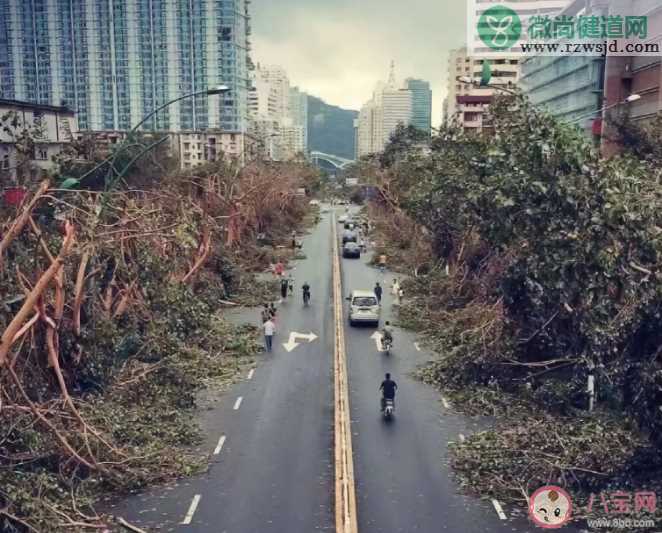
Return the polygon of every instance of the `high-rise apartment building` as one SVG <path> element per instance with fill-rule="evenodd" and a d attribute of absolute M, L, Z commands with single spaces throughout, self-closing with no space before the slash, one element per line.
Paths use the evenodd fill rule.
<path fill-rule="evenodd" d="M 405 86 L 412 94 L 412 111 L 411 124 L 421 131 L 429 134 L 431 126 L 432 100 L 432 94 L 429 82 L 423 80 L 408 78 L 405 82 Z"/>
<path fill-rule="evenodd" d="M 302 91 L 297 87 L 290 88 L 290 99 L 289 116 L 295 126 L 299 126 L 302 128 L 304 152 L 308 152 L 308 94 Z"/>
<path fill-rule="evenodd" d="M 396 82 L 394 65 L 392 62 L 388 83 L 378 82 L 372 97 L 360 110 L 358 121 L 358 130 L 357 153 L 359 157 L 382 151 L 399 125 L 407 126 L 413 124 L 414 100 L 414 92 L 407 88 L 407 84 L 403 87 Z"/>
<path fill-rule="evenodd" d="M 76 111 L 80 128 L 94 130 L 128 130 L 154 109 L 173 99 L 220 84 L 228 85 L 231 90 L 223 96 L 187 98 L 166 108 L 145 124 L 144 129 L 179 131 L 211 129 L 246 132 L 248 115 L 250 27 L 249 0 L 203 0 L 189 1 L 125 0 L 121 1 L 93 0 L 64 1 L 50 0 L 0 0 L 0 97 L 54 105 L 65 104 Z"/>
<path fill-rule="evenodd" d="M 469 130 L 480 130 L 484 125 L 484 115 L 495 95 L 501 93 L 500 89 L 511 90 L 515 88 L 519 80 L 520 72 L 520 60 L 512 57 L 491 57 L 487 59 L 467 55 L 466 49 L 452 50 L 449 59 L 447 97 L 444 105 L 445 121 L 456 121 L 462 127 Z M 457 78 L 468 78 L 475 81 L 480 80 L 484 61 L 489 61 L 492 77 L 490 81 L 490 87 L 480 87 L 474 84 L 463 82 Z"/>

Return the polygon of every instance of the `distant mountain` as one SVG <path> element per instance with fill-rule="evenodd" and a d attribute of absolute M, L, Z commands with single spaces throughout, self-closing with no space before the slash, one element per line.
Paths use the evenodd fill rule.
<path fill-rule="evenodd" d="M 318 151 L 348 159 L 354 159 L 355 134 L 353 120 L 359 116 L 357 111 L 343 109 L 339 107 L 330 105 L 318 98 L 308 95 L 308 151 Z"/>

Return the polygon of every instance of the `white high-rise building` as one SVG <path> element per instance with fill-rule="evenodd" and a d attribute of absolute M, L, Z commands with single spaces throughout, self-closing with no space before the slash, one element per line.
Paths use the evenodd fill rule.
<path fill-rule="evenodd" d="M 301 127 L 303 138 L 303 153 L 307 153 L 308 149 L 308 95 L 297 87 L 290 88 L 290 99 L 289 116 L 295 126 Z"/>
<path fill-rule="evenodd" d="M 394 64 L 392 63 L 388 83 L 378 82 L 372 97 L 360 110 L 358 122 L 358 136 L 357 149 L 359 157 L 382 151 L 399 125 L 409 126 L 412 122 L 413 96 L 411 91 L 401 86 L 396 82 Z"/>

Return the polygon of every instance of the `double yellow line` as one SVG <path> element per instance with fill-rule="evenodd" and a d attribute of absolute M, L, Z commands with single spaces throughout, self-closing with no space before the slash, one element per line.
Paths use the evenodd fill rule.
<path fill-rule="evenodd" d="M 335 212 L 332 217 L 333 253 L 333 289 L 335 328 L 334 373 L 335 418 L 334 424 L 335 446 L 335 507 L 336 533 L 358 533 L 357 518 L 350 415 L 348 379 L 342 309 L 343 305 L 343 296 Z"/>

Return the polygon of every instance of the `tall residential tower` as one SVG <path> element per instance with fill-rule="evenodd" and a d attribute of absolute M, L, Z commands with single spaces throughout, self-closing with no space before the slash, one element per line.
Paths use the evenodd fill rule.
<path fill-rule="evenodd" d="M 220 84 L 227 84 L 232 90 L 223 97 L 198 96 L 171 105 L 145 124 L 144 128 L 173 131 L 213 129 L 246 132 L 248 115 L 247 98 L 249 83 L 250 20 L 248 10 L 249 0 L 130 0 L 111 2 L 107 0 L 0 0 L 0 98 L 21 100 L 40 104 L 67 105 L 76 111 L 80 128 L 94 130 L 128 130 L 155 108 L 175 98 Z"/>

